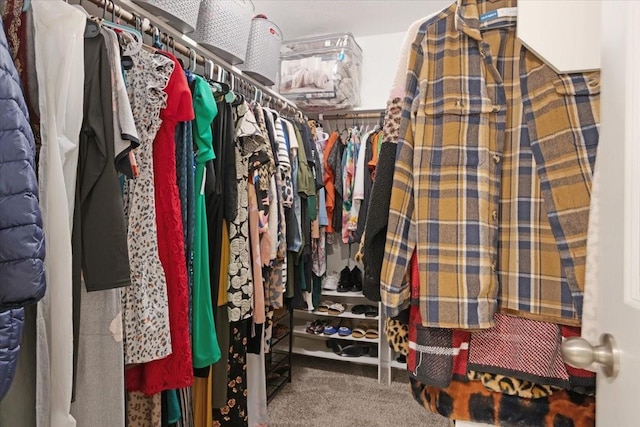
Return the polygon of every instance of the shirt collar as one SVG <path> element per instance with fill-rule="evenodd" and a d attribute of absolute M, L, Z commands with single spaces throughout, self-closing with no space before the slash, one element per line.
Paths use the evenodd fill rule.
<path fill-rule="evenodd" d="M 475 40 L 481 41 L 482 37 L 480 29 L 480 23 L 477 0 L 457 0 L 457 4 L 455 22 L 456 29 L 464 33 Z"/>
<path fill-rule="evenodd" d="M 508 7 L 516 7 L 517 1 L 513 0 L 457 0 L 455 19 L 455 29 L 462 32 L 471 38 L 479 41 L 483 40 L 481 30 L 486 30 L 492 28 L 498 28 L 516 24 L 516 17 L 504 17 L 499 19 L 495 19 L 490 22 L 480 23 L 481 12 Z M 488 2 L 492 5 L 488 7 Z"/>

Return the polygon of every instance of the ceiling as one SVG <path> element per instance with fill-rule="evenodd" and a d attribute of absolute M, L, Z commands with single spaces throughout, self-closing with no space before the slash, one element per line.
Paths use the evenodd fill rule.
<path fill-rule="evenodd" d="M 313 0 L 253 0 L 256 13 L 262 13 L 279 26 L 285 40 L 289 40 L 314 35 L 347 32 L 351 32 L 355 37 L 400 32 L 407 30 L 411 23 L 421 18 L 445 8 L 455 0 L 325 0 L 321 1 Z"/>

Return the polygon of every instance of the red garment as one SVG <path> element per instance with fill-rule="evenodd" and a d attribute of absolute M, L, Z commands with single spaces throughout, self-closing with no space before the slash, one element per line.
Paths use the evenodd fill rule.
<path fill-rule="evenodd" d="M 448 384 L 453 379 L 466 381 L 469 349 L 469 343 L 471 336 L 470 332 L 463 330 L 454 330 L 438 328 L 426 328 L 433 333 L 428 335 L 430 340 L 425 342 L 419 342 L 418 335 L 418 327 L 423 324 L 419 304 L 410 304 L 409 332 L 410 349 L 407 361 L 407 369 L 414 375 L 419 377 L 428 384 L 433 384 L 439 381 L 444 384 Z M 417 301 L 420 295 L 419 270 L 415 249 L 410 262 L 410 276 L 411 296 L 412 300 Z M 422 357 L 428 360 L 426 363 L 418 362 L 418 357 L 415 347 L 416 343 L 432 347 L 431 354 L 428 350 L 423 352 Z M 438 357 L 440 363 L 433 363 Z M 438 335 L 445 340 L 437 340 Z"/>
<path fill-rule="evenodd" d="M 166 275 L 172 354 L 165 358 L 136 366 L 126 371 L 126 385 L 128 391 L 142 391 L 149 396 L 166 390 L 190 387 L 193 382 L 193 372 L 191 346 L 189 332 L 189 301 L 187 271 L 185 260 L 181 206 L 177 181 L 175 144 L 175 130 L 178 123 L 195 119 L 191 92 L 184 71 L 174 56 L 164 53 L 175 62 L 175 68 L 164 91 L 168 95 L 166 107 L 160 113 L 162 124 L 153 145 L 155 200 L 159 256 Z"/>
<path fill-rule="evenodd" d="M 326 227 L 326 232 L 331 233 L 335 232 L 332 223 L 333 213 L 335 206 L 335 173 L 328 162 L 329 154 L 332 148 L 338 139 L 339 135 L 335 130 L 330 136 L 325 146 L 324 153 L 324 174 L 323 179 L 325 191 L 325 201 L 328 221 L 328 225 Z"/>

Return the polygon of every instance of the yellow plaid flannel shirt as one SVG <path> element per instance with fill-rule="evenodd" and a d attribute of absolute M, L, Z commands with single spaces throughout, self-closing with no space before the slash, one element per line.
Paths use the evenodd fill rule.
<path fill-rule="evenodd" d="M 417 299 L 425 326 L 474 329 L 491 327 L 496 310 L 533 319 L 572 325 L 580 325 L 591 180 L 598 140 L 599 110 L 599 73 L 558 74 L 517 41 L 514 16 L 485 19 L 495 9 L 517 6 L 515 0 L 461 0 L 422 25 L 412 46 L 396 161 L 384 261 L 381 276 L 381 296 L 387 315 L 394 316 L 409 305 L 411 297 L 406 275 L 411 255 L 416 249 L 420 279 L 420 291 Z"/>

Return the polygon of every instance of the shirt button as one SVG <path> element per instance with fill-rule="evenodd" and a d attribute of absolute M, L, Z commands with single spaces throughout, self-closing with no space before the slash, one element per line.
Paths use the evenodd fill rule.
<path fill-rule="evenodd" d="M 494 261 L 494 263 L 492 263 L 491 268 L 494 273 L 497 269 L 497 265 Z"/>
<path fill-rule="evenodd" d="M 482 48 L 479 52 L 480 55 L 483 59 L 486 58 L 486 54 L 484 50 Z"/>
<path fill-rule="evenodd" d="M 598 79 L 590 79 L 588 82 L 588 86 L 593 87 L 597 86 L 599 83 Z"/>
<path fill-rule="evenodd" d="M 495 112 L 499 112 L 501 110 L 501 106 L 499 105 L 493 105 L 492 107 L 492 111 Z"/>
<path fill-rule="evenodd" d="M 493 158 L 494 163 L 498 164 L 499 162 L 500 164 L 501 158 L 501 157 L 497 155 L 494 155 Z"/>
<path fill-rule="evenodd" d="M 498 219 L 498 213 L 495 209 L 493 212 L 492 210 L 492 219 L 495 221 L 499 220 Z"/>

